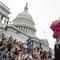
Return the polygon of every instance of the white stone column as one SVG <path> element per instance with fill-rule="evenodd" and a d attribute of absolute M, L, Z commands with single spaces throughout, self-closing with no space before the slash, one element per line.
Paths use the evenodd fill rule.
<path fill-rule="evenodd" d="M 3 17 L 4 24 L 6 27 L 8 19 L 7 17 Z"/>
<path fill-rule="evenodd" d="M 21 25 L 19 29 L 21 30 Z"/>
<path fill-rule="evenodd" d="M 28 28 L 28 32 L 30 35 L 30 28 Z"/>
<path fill-rule="evenodd" d="M 26 28 L 26 34 L 27 32 L 27 26 Z"/>
<path fill-rule="evenodd" d="M 21 27 L 21 32 L 22 30 L 22 25 Z"/>
<path fill-rule="evenodd" d="M 27 29 L 27 33 L 29 34 L 29 26 Z"/>
<path fill-rule="evenodd" d="M 25 31 L 25 25 L 24 27 L 24 33 Z"/>
<path fill-rule="evenodd" d="M 0 26 L 2 26 L 2 19 L 1 21 L 2 14 L 0 12 Z"/>
<path fill-rule="evenodd" d="M 34 35 L 34 31 L 32 30 L 33 35 Z"/>
<path fill-rule="evenodd" d="M 31 35 L 32 33 L 32 28 L 31 30 Z"/>
<path fill-rule="evenodd" d="M 22 30 L 24 33 L 24 26 L 22 26 Z"/>
<path fill-rule="evenodd" d="M 23 25 L 23 30 L 25 33 L 25 27 Z"/>
<path fill-rule="evenodd" d="M 28 26 L 27 29 L 27 33 L 29 33 L 28 30 Z"/>
<path fill-rule="evenodd" d="M 30 36 L 31 34 L 31 27 L 29 33 L 30 31 Z"/>
<path fill-rule="evenodd" d="M 1 21 L 2 14 L 0 12 L 0 19 Z"/>
<path fill-rule="evenodd" d="M 26 31 L 26 26 L 25 28 L 25 33 Z"/>
<path fill-rule="evenodd" d="M 31 30 L 31 34 L 33 34 L 32 29 Z"/>
<path fill-rule="evenodd" d="M 23 26 L 21 26 L 21 30 L 23 31 Z"/>
<path fill-rule="evenodd" d="M 20 30 L 20 25 L 19 28 Z"/>
<path fill-rule="evenodd" d="M 26 31 L 28 34 L 28 28 L 27 26 Z"/>

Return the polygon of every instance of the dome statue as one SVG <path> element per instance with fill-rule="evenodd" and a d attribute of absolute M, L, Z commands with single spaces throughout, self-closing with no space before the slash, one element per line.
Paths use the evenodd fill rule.
<path fill-rule="evenodd" d="M 18 28 L 22 31 L 32 36 L 34 36 L 36 31 L 35 27 L 34 26 L 35 24 L 32 17 L 28 12 L 28 9 L 27 4 L 28 6 L 27 2 L 25 8 L 24 6 L 24 11 L 18 14 L 14 20 L 13 21 L 13 25 L 17 28 Z"/>

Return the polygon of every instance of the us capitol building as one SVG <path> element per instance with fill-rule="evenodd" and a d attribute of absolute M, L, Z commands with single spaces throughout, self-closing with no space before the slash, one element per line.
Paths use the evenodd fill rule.
<path fill-rule="evenodd" d="M 31 36 L 33 43 L 33 48 L 38 47 L 42 47 L 44 51 L 45 50 L 48 51 L 50 49 L 48 41 L 45 39 L 40 39 L 37 37 L 36 36 L 36 31 L 35 24 L 32 17 L 29 13 L 28 10 L 28 8 L 27 3 L 25 7 L 24 6 L 24 11 L 23 11 L 17 15 L 15 19 L 13 20 L 13 24 L 9 24 L 10 22 L 9 21 L 9 17 L 8 16 L 10 13 L 9 9 L 6 5 L 1 2 L 0 3 L 0 32 L 4 32 L 6 36 L 13 36 L 13 38 L 19 40 L 17 41 L 21 41 L 21 43 L 25 43 L 29 36 L 30 38 Z M 3 25 L 2 22 L 2 21 L 4 21 Z M 24 44 L 25 48 L 26 46 L 25 45 L 27 44 Z M 6 28 L 6 29 L 5 30 L 5 28 Z"/>

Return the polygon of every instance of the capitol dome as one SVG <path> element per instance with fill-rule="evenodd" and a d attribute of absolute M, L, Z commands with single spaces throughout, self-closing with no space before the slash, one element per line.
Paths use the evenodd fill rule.
<path fill-rule="evenodd" d="M 32 36 L 34 36 L 36 31 L 35 26 L 34 28 L 35 24 L 32 17 L 28 12 L 28 10 L 27 3 L 25 7 L 24 6 L 24 11 L 18 14 L 14 20 L 13 21 L 13 25 L 17 28 L 26 33 Z"/>

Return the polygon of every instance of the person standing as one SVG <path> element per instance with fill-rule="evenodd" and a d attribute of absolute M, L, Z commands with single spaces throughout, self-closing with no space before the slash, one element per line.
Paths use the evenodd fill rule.
<path fill-rule="evenodd" d="M 53 30 L 54 34 L 53 32 L 53 36 L 56 40 L 56 43 L 54 47 L 55 56 L 55 60 L 60 60 L 60 19 L 55 21 L 51 24 L 50 28 Z"/>

